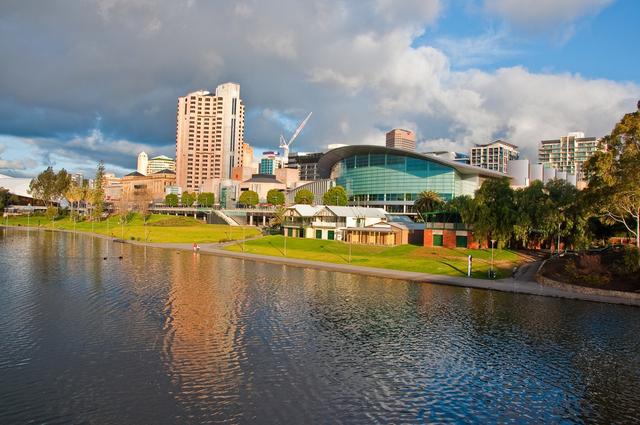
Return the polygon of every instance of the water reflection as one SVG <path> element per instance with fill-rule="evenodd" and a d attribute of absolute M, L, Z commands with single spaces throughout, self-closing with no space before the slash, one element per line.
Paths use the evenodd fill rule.
<path fill-rule="evenodd" d="M 27 422 L 169 423 L 180 422 L 278 423 L 467 422 L 635 422 L 638 416 L 640 377 L 640 311 L 634 308 L 402 282 L 228 259 L 193 253 L 124 245 L 84 236 L 11 230 L 0 233 L 0 338 L 0 423 Z"/>

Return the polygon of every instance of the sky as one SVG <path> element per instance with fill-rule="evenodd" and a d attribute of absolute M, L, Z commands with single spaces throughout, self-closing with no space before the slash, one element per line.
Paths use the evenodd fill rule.
<path fill-rule="evenodd" d="M 605 136 L 625 113 L 633 111 L 640 96 L 640 1 L 633 0 L 395 0 L 343 1 L 339 0 L 220 1 L 208 0 L 2 0 L 0 10 L 0 175 L 33 176 L 48 166 L 91 175 L 101 159 L 108 170 L 120 175 L 135 169 L 137 152 L 175 156 L 176 98 L 201 89 L 213 91 L 217 85 L 228 81 L 239 82 L 246 111 L 245 136 L 257 153 L 277 148 L 280 134 L 291 135 L 299 121 L 312 111 L 312 117 L 291 150 L 309 152 L 324 150 L 328 144 L 384 144 L 384 133 L 393 128 L 406 128 L 415 131 L 420 151 L 442 150 L 467 151 L 471 146 L 500 138 L 520 146 L 521 156 L 536 161 L 538 143 L 576 130 L 595 137 Z"/>

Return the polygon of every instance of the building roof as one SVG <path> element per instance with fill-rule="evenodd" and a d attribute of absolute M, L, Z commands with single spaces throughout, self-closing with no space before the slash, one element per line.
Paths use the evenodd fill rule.
<path fill-rule="evenodd" d="M 8 190 L 12 194 L 27 198 L 32 198 L 32 195 L 28 193 L 30 183 L 32 179 L 30 178 L 15 178 L 8 176 L 0 175 L 0 187 Z"/>
<path fill-rule="evenodd" d="M 175 175 L 176 173 L 173 171 L 169 169 L 165 169 L 152 173 L 155 174 L 171 174 Z"/>
<path fill-rule="evenodd" d="M 504 141 L 504 140 L 499 139 L 490 143 L 484 144 L 477 144 L 474 146 L 479 147 L 487 147 L 496 144 L 501 144 L 506 145 L 515 149 L 518 149 L 518 146 Z"/>
<path fill-rule="evenodd" d="M 324 207 L 322 206 L 314 206 L 303 204 L 296 204 L 288 208 L 297 212 L 299 216 L 304 217 L 311 217 L 313 216 Z"/>
<path fill-rule="evenodd" d="M 145 175 L 136 171 L 134 171 L 126 175 L 126 177 L 144 177 Z"/>
<path fill-rule="evenodd" d="M 340 147 L 329 151 L 318 161 L 318 172 L 322 178 L 330 178 L 332 167 L 341 160 L 354 155 L 370 153 L 383 154 L 389 154 L 410 157 L 433 162 L 453 168 L 461 174 L 468 175 L 479 175 L 489 177 L 502 178 L 509 177 L 500 172 L 469 165 L 435 156 L 433 155 L 427 155 L 412 151 L 376 145 L 349 145 L 351 146 Z"/>
<path fill-rule="evenodd" d="M 276 179 L 275 175 L 269 174 L 253 174 L 251 178 L 243 182 L 248 183 L 246 182 L 253 183 L 270 183 L 283 184 L 282 182 Z"/>
<path fill-rule="evenodd" d="M 339 217 L 350 217 L 373 218 L 386 218 L 386 213 L 384 209 L 380 208 L 373 208 L 353 206 L 352 207 L 346 206 L 325 206 L 325 208 L 335 215 Z"/>
<path fill-rule="evenodd" d="M 174 161 L 174 159 L 166 156 L 164 155 L 159 155 L 161 156 L 157 156 L 150 159 L 153 160 L 157 160 Z"/>

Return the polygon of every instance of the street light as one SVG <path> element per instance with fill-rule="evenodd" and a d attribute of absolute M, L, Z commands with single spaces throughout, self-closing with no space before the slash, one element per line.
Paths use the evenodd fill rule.
<path fill-rule="evenodd" d="M 495 239 L 491 239 L 491 267 L 490 276 L 493 280 L 494 276 L 494 245 L 496 241 Z"/>

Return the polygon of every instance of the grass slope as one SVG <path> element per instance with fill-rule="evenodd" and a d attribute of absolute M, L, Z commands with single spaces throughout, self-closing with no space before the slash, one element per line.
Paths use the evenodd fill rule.
<path fill-rule="evenodd" d="M 411 245 L 405 245 L 394 247 L 385 247 L 353 244 L 351 248 L 351 264 L 364 266 L 456 276 L 466 276 L 468 255 L 473 255 L 473 277 L 486 279 L 491 262 L 491 250 L 452 249 L 440 247 L 430 248 Z M 341 242 L 311 239 L 287 238 L 287 257 L 335 263 L 349 264 L 349 244 Z M 242 251 L 244 246 L 244 252 L 281 257 L 284 256 L 284 237 L 279 235 L 266 237 L 232 245 L 224 248 L 231 251 Z M 515 251 L 495 249 L 494 254 L 494 264 L 498 278 L 509 276 L 513 267 L 523 262 L 526 258 Z"/>
<path fill-rule="evenodd" d="M 29 224 L 34 227 L 62 229 L 101 234 L 129 240 L 133 239 L 143 241 L 162 243 L 213 243 L 228 240 L 238 240 L 244 237 L 249 238 L 260 234 L 257 228 L 250 226 L 245 226 L 244 230 L 239 226 L 216 225 L 206 224 L 189 217 L 171 216 L 154 214 L 150 217 L 145 226 L 141 217 L 137 215 L 128 223 L 121 227 L 118 216 L 114 216 L 102 221 L 93 223 L 86 221 L 79 222 L 74 225 L 73 221 L 68 217 L 59 219 L 52 223 L 42 216 L 32 216 L 29 220 L 27 216 L 12 217 L 8 218 L 8 225 L 25 226 Z M 2 224 L 6 223 L 3 219 Z"/>

